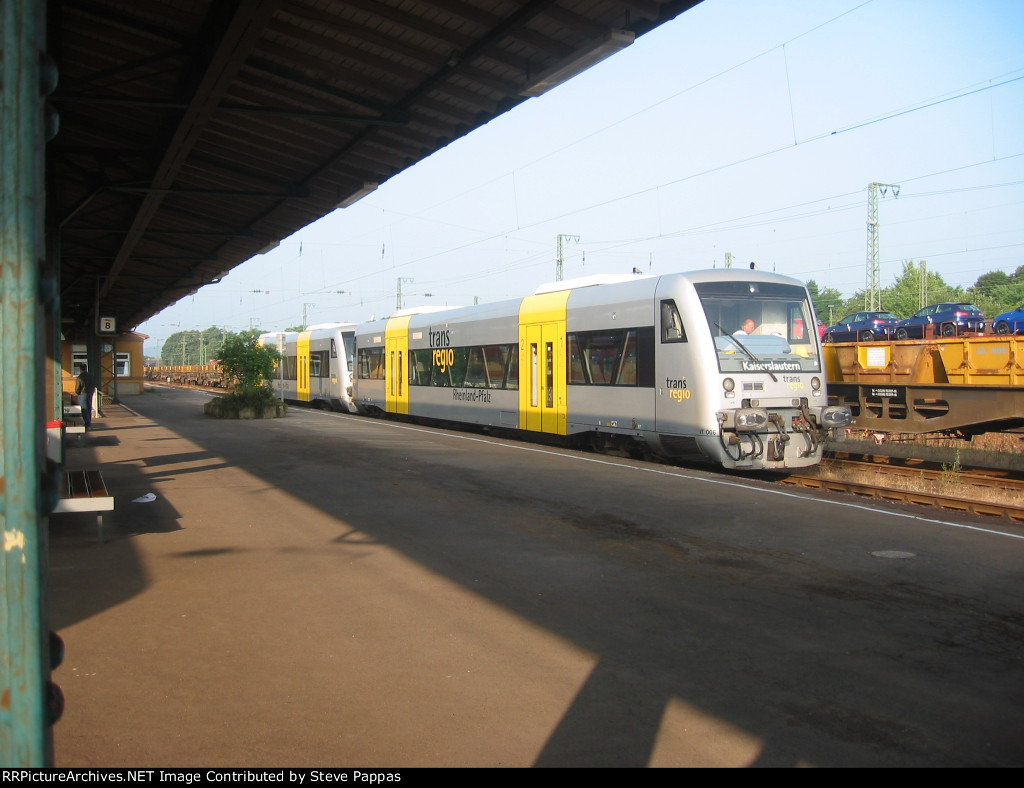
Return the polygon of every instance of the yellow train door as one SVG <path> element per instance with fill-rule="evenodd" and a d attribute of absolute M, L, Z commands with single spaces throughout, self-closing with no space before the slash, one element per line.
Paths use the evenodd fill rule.
<path fill-rule="evenodd" d="M 408 326 L 412 316 L 404 316 L 388 320 L 385 338 L 385 361 L 386 411 L 392 413 L 409 414 L 408 374 L 409 362 Z"/>
<path fill-rule="evenodd" d="M 520 413 L 520 429 L 564 435 L 567 431 L 566 328 L 566 307 L 569 290 L 527 297 L 520 306 L 519 391 Z"/>
<path fill-rule="evenodd" d="M 298 335 L 297 342 L 296 375 L 297 400 L 301 402 L 308 402 L 310 398 L 310 332 L 303 332 Z"/>

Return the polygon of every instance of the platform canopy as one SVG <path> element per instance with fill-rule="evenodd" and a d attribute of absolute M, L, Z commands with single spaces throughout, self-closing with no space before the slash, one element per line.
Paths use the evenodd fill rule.
<path fill-rule="evenodd" d="M 612 54 L 700 1 L 688 0 L 174 0 L 49 0 L 46 72 L 50 78 L 50 137 L 46 147 L 47 218 L 57 233 L 62 320 L 81 327 L 101 316 L 116 320 L 117 330 L 128 330 L 335 209 L 347 205 L 445 145 Z"/>

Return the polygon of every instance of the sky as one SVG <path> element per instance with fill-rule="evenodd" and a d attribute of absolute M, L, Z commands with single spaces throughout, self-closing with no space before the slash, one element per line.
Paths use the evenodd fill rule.
<path fill-rule="evenodd" d="M 296 325 L 383 318 L 401 306 L 462 306 L 521 297 L 556 279 L 558 236 L 562 237 L 563 278 L 639 271 L 654 275 L 749 263 L 852 295 L 866 287 L 868 184 L 899 185 L 878 192 L 878 240 L 882 288 L 893 284 L 907 260 L 922 261 L 949 284 L 967 287 L 990 270 L 1011 273 L 1024 263 L 1024 1 L 1000 0 L 706 0 L 573 80 L 521 105 L 388 181 L 367 197 L 314 223 L 139 326 L 151 356 L 173 332 L 208 329 L 279 331 Z"/>

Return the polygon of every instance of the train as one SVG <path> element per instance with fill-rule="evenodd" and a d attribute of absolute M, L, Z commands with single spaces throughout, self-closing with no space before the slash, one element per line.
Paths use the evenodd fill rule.
<path fill-rule="evenodd" d="M 326 323 L 310 327 L 300 332 L 271 332 L 262 334 L 257 338 L 261 344 L 276 347 L 281 357 L 275 374 L 270 383 L 276 395 L 285 400 L 323 409 L 354 413 L 352 377 L 356 323 Z"/>
<path fill-rule="evenodd" d="M 283 351 L 274 388 L 285 399 L 337 410 L 443 424 L 462 425 L 562 442 L 569 445 L 684 462 L 699 460 L 738 470 L 784 470 L 819 463 L 825 438 L 852 423 L 849 407 L 829 404 L 817 322 L 806 287 L 796 279 L 759 270 L 715 269 L 687 273 L 591 277 L 543 285 L 524 298 L 474 306 L 403 310 L 364 324 L 333 324 L 300 332 L 264 334 L 261 339 Z"/>

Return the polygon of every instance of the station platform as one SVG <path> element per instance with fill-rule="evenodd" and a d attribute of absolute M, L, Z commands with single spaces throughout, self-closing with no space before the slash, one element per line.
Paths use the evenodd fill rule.
<path fill-rule="evenodd" d="M 494 554 L 494 532 L 509 505 L 500 499 L 472 505 L 414 461 L 403 462 L 398 482 L 381 473 L 387 453 L 353 460 L 347 438 L 358 441 L 380 429 L 380 421 L 350 417 L 345 439 L 323 433 L 324 415 L 301 411 L 282 420 L 247 421 L 209 419 L 202 414 L 203 394 L 161 389 L 104 405 L 104 415 L 66 455 L 67 469 L 100 468 L 116 505 L 106 516 L 105 542 L 98 545 L 93 516 L 66 515 L 50 520 L 49 585 L 50 627 L 64 639 L 66 659 L 51 675 L 65 696 L 65 713 L 52 729 L 55 767 L 433 767 L 532 766 L 549 757 L 556 765 L 609 758 L 645 766 L 652 758 L 649 745 L 616 747 L 616 755 L 602 755 L 582 728 L 553 745 L 548 741 L 593 665 L 589 654 L 500 603 L 503 585 L 489 583 L 478 556 Z M 530 573 L 531 559 L 515 575 L 544 595 L 549 589 Z M 449 495 L 454 521 L 426 513 Z M 569 562 L 558 573 L 568 583 L 587 584 Z M 399 459 L 410 438 L 384 438 Z"/>

